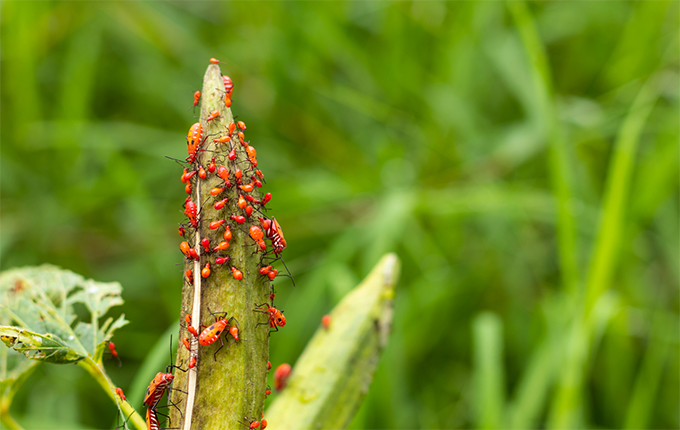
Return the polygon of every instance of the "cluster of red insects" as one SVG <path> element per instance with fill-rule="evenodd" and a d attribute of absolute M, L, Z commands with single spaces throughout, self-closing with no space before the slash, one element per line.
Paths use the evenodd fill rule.
<path fill-rule="evenodd" d="M 188 195 L 184 203 L 184 213 L 188 219 L 187 223 L 179 226 L 179 235 L 186 239 L 179 244 L 186 261 L 198 261 L 202 278 L 207 279 L 216 268 L 228 267 L 233 278 L 239 282 L 245 274 L 235 265 L 228 264 L 231 258 L 227 253 L 232 237 L 232 230 L 247 222 L 256 212 L 259 223 L 254 223 L 246 230 L 257 251 L 265 255 L 271 253 L 278 259 L 287 245 L 280 226 L 276 219 L 265 216 L 266 205 L 272 198 L 271 192 L 258 199 L 257 190 L 263 186 L 264 175 L 257 167 L 257 151 L 245 139 L 246 124 L 240 121 L 229 123 L 221 136 L 204 136 L 203 125 L 199 121 L 191 126 L 186 138 L 188 154 L 183 172 L 180 178 Z M 182 343 L 191 352 L 187 370 L 173 364 L 169 367 L 185 371 L 197 367 L 195 341 L 203 348 L 219 340 L 222 346 L 215 352 L 215 356 L 224 345 L 221 335 L 226 332 L 235 342 L 239 341 L 239 324 L 234 317 L 227 318 L 226 313 L 216 314 L 209 311 L 216 319 L 209 327 L 201 326 L 200 334 L 191 315 L 185 315 L 186 329 L 192 336 L 182 338 Z M 207 179 L 211 174 L 220 179 L 220 184 L 209 191 L 211 198 L 200 205 L 213 205 L 216 211 L 225 211 L 234 204 L 227 206 L 228 198 L 222 198 L 225 191 L 234 187 L 238 189 L 237 211 L 214 220 L 201 220 L 199 214 L 201 210 L 192 198 L 192 193 L 199 181 Z M 159 372 L 148 387 L 144 402 L 147 407 L 146 420 L 148 430 L 160 429 L 158 405 L 165 393 L 170 391 L 174 375 L 167 368 L 165 373 Z M 274 295 L 273 288 L 268 301 L 255 307 L 253 311 L 265 314 L 269 318 L 265 324 L 275 331 L 286 325 L 286 319 L 282 312 L 273 305 Z M 229 146 L 221 154 L 211 158 L 207 166 L 200 165 L 197 159 L 199 152 L 206 151 L 204 144 L 209 137 L 216 144 Z M 190 241 L 196 242 L 195 235 L 202 222 L 207 222 L 210 230 L 223 231 L 220 243 L 211 244 L 209 238 L 202 238 L 200 246 L 191 247 Z M 223 76 L 224 88 L 224 104 L 228 109 L 231 105 L 233 83 L 229 76 Z M 280 273 L 270 264 L 262 263 L 258 274 L 273 280 Z M 263 416 L 260 421 L 244 417 L 244 425 L 250 429 L 265 429 L 267 423 Z M 193 285 L 195 273 L 187 268 L 185 275 L 187 281 Z M 220 116 L 220 112 L 215 110 L 206 119 L 206 123 Z M 201 98 L 200 90 L 194 94 L 194 107 L 198 105 Z M 270 239 L 272 250 L 268 253 L 265 239 Z M 244 150 L 246 157 L 237 155 Z M 210 63 L 219 63 L 214 58 Z M 266 395 L 272 392 L 267 388 Z"/>

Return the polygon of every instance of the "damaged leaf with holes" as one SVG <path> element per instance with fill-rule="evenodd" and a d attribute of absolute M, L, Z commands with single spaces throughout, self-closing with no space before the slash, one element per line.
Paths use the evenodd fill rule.
<path fill-rule="evenodd" d="M 97 362 L 101 362 L 107 343 L 114 331 L 128 323 L 123 314 L 115 320 L 110 317 L 102 322 L 100 320 L 112 307 L 123 304 L 120 284 L 98 282 L 84 278 L 78 274 L 49 265 L 8 270 L 0 275 L 0 338 L 7 347 L 13 349 L 31 359 L 61 364 L 73 363 L 90 356 Z M 88 313 L 89 322 L 79 320 L 76 311 L 75 306 L 84 306 Z"/>

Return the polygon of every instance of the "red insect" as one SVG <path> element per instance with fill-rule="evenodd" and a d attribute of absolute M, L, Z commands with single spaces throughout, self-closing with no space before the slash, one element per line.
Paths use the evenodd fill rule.
<path fill-rule="evenodd" d="M 276 307 L 272 306 L 267 303 L 262 303 L 264 304 L 257 305 L 253 311 L 266 314 L 269 318 L 268 325 L 269 323 L 270 327 L 276 329 L 273 331 L 278 331 L 278 327 L 284 327 L 286 323 L 286 319 L 282 311 L 278 310 Z M 267 324 L 267 323 L 259 323 L 258 326 L 262 324 Z"/>
<path fill-rule="evenodd" d="M 252 192 L 254 188 L 255 184 L 254 182 L 249 184 L 243 185 L 239 185 L 239 188 L 244 191 L 247 192 Z"/>
<path fill-rule="evenodd" d="M 210 268 L 210 264 L 211 263 L 207 262 L 204 267 L 201 271 L 201 276 L 204 278 L 206 278 L 210 276 L 211 272 Z"/>
<path fill-rule="evenodd" d="M 264 175 L 261 171 L 261 170 L 257 169 L 259 170 L 255 170 L 255 172 L 260 179 L 264 179 Z"/>
<path fill-rule="evenodd" d="M 206 119 L 206 122 L 208 122 L 216 118 L 220 115 L 220 112 L 216 110 L 214 111 L 212 111 Z"/>
<path fill-rule="evenodd" d="M 223 319 L 215 316 L 216 320 L 212 325 L 204 329 L 200 334 L 198 338 L 199 345 L 207 346 L 210 345 L 219 339 L 221 346 L 214 354 L 215 358 L 220 349 L 224 346 L 224 342 L 222 341 L 221 334 L 227 329 L 232 336 L 237 341 L 239 341 L 238 334 L 238 329 L 232 330 L 235 326 L 232 325 L 232 321 L 236 321 L 234 317 L 227 319 L 225 313 Z"/>
<path fill-rule="evenodd" d="M 191 126 L 187 135 L 187 142 L 188 156 L 186 160 L 191 163 L 194 163 L 196 159 L 196 155 L 199 148 L 202 145 L 203 131 L 201 124 L 197 122 Z"/>
<path fill-rule="evenodd" d="M 246 421 L 239 421 L 243 424 L 250 430 L 252 430 L 256 429 L 260 426 L 260 422 L 257 420 L 250 420 L 246 417 L 244 417 L 244 420 Z"/>
<path fill-rule="evenodd" d="M 198 174 L 201 179 L 206 179 L 207 175 L 207 173 L 204 169 L 203 166 L 199 166 L 199 169 Z"/>
<path fill-rule="evenodd" d="M 252 166 L 253 167 L 257 167 L 257 162 L 256 153 L 254 149 L 253 150 L 253 151 L 248 150 L 248 158 Z M 253 156 L 251 156 L 251 152 L 256 154 Z M 250 148 L 254 148 L 251 146 L 247 147 Z"/>
<path fill-rule="evenodd" d="M 239 129 L 244 130 L 246 129 L 246 126 L 244 122 L 242 121 L 238 121 L 237 124 L 236 124 Z"/>
<path fill-rule="evenodd" d="M 178 231 L 179 235 L 183 237 L 184 236 L 186 232 L 183 226 L 180 225 L 179 229 L 178 227 Z"/>
<path fill-rule="evenodd" d="M 274 383 L 276 391 L 280 391 L 285 388 L 287 384 L 287 380 L 289 377 L 292 370 L 291 365 L 284 363 L 277 367 L 274 373 Z"/>
<path fill-rule="evenodd" d="M 287 245 L 280 226 L 275 218 L 269 219 L 259 218 L 260 223 L 263 228 L 266 235 L 271 241 L 274 249 L 274 253 L 278 255 L 285 249 Z"/>
<path fill-rule="evenodd" d="M 229 217 L 238 223 L 244 223 L 246 220 L 244 216 L 240 215 L 233 215 L 233 214 Z"/>
<path fill-rule="evenodd" d="M 261 250 L 266 250 L 266 245 L 263 239 L 264 235 L 264 234 L 260 228 L 260 227 L 254 225 L 250 227 L 249 232 L 250 236 L 259 246 Z"/>
<path fill-rule="evenodd" d="M 215 158 L 216 157 L 212 157 L 210 163 L 208 167 L 208 171 L 211 173 L 214 173 L 216 169 Z"/>
<path fill-rule="evenodd" d="M 226 257 L 220 257 L 216 258 L 215 263 L 218 265 L 224 264 L 230 260 L 230 257 L 228 256 Z"/>
<path fill-rule="evenodd" d="M 212 140 L 217 143 L 226 143 L 230 141 L 232 136 L 226 135 L 216 139 Z"/>
<path fill-rule="evenodd" d="M 208 238 L 203 238 L 201 241 L 201 245 L 202 245 L 205 251 L 205 253 L 210 253 L 210 242 Z"/>
<path fill-rule="evenodd" d="M 231 97 L 231 95 L 233 91 L 233 83 L 230 77 L 225 75 L 222 76 L 225 87 L 226 93 L 229 100 Z"/>
<path fill-rule="evenodd" d="M 196 171 L 188 172 L 186 168 L 185 168 L 181 177 L 181 181 L 182 183 L 186 183 L 189 180 L 197 173 Z"/>
<path fill-rule="evenodd" d="M 271 363 L 272 362 L 268 361 L 268 370 L 271 370 Z"/>
<path fill-rule="evenodd" d="M 224 191 L 225 188 L 220 187 L 216 187 L 212 189 L 211 188 L 210 193 L 211 195 L 216 196 L 220 194 Z"/>
<path fill-rule="evenodd" d="M 267 425 L 267 420 L 265 420 L 264 417 L 261 421 L 261 425 L 260 430 L 265 430 L 268 424 Z"/>
<path fill-rule="evenodd" d="M 243 273 L 239 270 L 233 266 L 231 268 L 232 272 L 232 276 L 237 280 L 241 280 L 243 277 Z"/>
<path fill-rule="evenodd" d="M 264 266 L 259 269 L 259 273 L 262 275 L 266 275 L 272 270 L 272 266 L 270 265 L 266 266 Z"/>
<path fill-rule="evenodd" d="M 189 251 L 189 257 L 192 259 L 199 260 L 200 257 L 199 256 L 197 252 L 197 251 L 192 248 L 190 248 Z"/>
<path fill-rule="evenodd" d="M 209 228 L 213 230 L 214 230 L 220 227 L 226 220 L 215 220 L 217 221 L 213 221 L 209 224 Z"/>
<path fill-rule="evenodd" d="M 247 147 L 248 146 L 245 141 L 245 135 L 243 132 L 239 131 L 237 134 L 240 142 L 244 147 Z"/>
<path fill-rule="evenodd" d="M 226 241 L 230 241 L 232 238 L 232 233 L 228 224 L 227 226 L 224 234 L 224 238 Z"/>
<path fill-rule="evenodd" d="M 279 273 L 277 269 L 273 269 L 266 275 L 271 279 L 269 280 L 274 280 L 275 278 L 278 274 Z"/>
<path fill-rule="evenodd" d="M 201 96 L 201 92 L 200 91 L 196 91 L 194 94 L 194 107 L 198 105 Z"/>
<path fill-rule="evenodd" d="M 208 61 L 210 61 L 210 63 L 214 64 L 218 64 L 219 62 L 220 61 L 214 58 L 212 58 Z"/>
<path fill-rule="evenodd" d="M 247 206 L 246 207 L 246 216 L 249 217 L 252 215 L 253 211 L 253 207 L 249 205 Z"/>
<path fill-rule="evenodd" d="M 118 360 L 119 366 L 120 367 L 122 363 L 115 348 L 115 344 L 113 342 L 109 341 L 108 344 L 108 348 L 112 356 Z"/>
<path fill-rule="evenodd" d="M 271 387 L 267 386 L 266 389 L 265 394 L 265 398 L 270 395 L 271 395 Z"/>
<path fill-rule="evenodd" d="M 150 409 L 154 409 L 162 397 L 166 390 L 168 390 L 174 378 L 173 374 L 168 372 L 164 373 L 159 371 L 150 384 L 145 395 L 144 402 Z"/>
<path fill-rule="evenodd" d="M 190 342 L 188 338 L 184 337 L 182 340 L 182 341 L 184 345 L 187 350 L 191 350 L 191 346 Z"/>
<path fill-rule="evenodd" d="M 115 390 L 117 395 L 124 401 L 126 401 L 126 396 L 125 396 L 123 391 L 120 387 L 116 387 L 116 389 Z"/>
<path fill-rule="evenodd" d="M 231 150 L 228 155 L 228 159 L 232 161 L 236 159 L 236 153 L 235 148 Z"/>
<path fill-rule="evenodd" d="M 190 360 L 188 364 L 188 368 L 191 369 L 195 367 L 196 365 L 197 360 L 196 356 L 191 356 Z"/>
<path fill-rule="evenodd" d="M 193 283 L 193 271 L 191 269 L 187 269 L 185 273 L 187 278 L 190 283 Z"/>
<path fill-rule="evenodd" d="M 192 335 L 197 336 L 198 336 L 197 330 L 191 325 L 192 319 L 191 315 L 189 314 L 188 313 L 185 317 L 185 321 L 187 324 L 187 329 Z"/>
<path fill-rule="evenodd" d="M 187 194 L 191 194 L 192 190 L 192 184 L 189 182 L 187 182 L 185 186 L 185 191 Z"/>
<path fill-rule="evenodd" d="M 242 209 L 243 209 L 246 207 L 247 203 L 246 199 L 242 196 L 244 195 L 239 194 L 238 201 L 238 207 Z"/>
<path fill-rule="evenodd" d="M 189 257 L 189 251 L 191 248 L 188 242 L 184 241 L 180 243 L 180 249 L 182 253 Z"/>
<path fill-rule="evenodd" d="M 186 200 L 185 200 L 185 209 L 184 213 L 189 219 L 191 223 L 194 228 L 197 228 L 197 207 L 195 203 L 188 196 Z"/>
<path fill-rule="evenodd" d="M 230 330 L 232 320 L 235 321 L 234 317 L 227 319 L 225 314 L 225 318 L 217 318 L 216 316 L 216 321 L 210 326 L 204 329 L 200 334 L 198 338 L 199 344 L 206 346 L 211 344 L 218 340 L 225 329 Z M 236 339 L 237 341 L 238 333 Z"/>
<path fill-rule="evenodd" d="M 236 124 L 233 122 L 231 122 L 228 126 L 228 131 L 230 135 L 232 135 L 236 129 Z"/>
<path fill-rule="evenodd" d="M 263 206 L 271 200 L 272 196 L 272 194 L 270 193 L 266 193 L 263 198 L 261 203 L 262 203 Z"/>
<path fill-rule="evenodd" d="M 224 180 L 225 182 L 225 186 L 230 189 L 231 185 L 231 184 L 229 180 L 229 173 L 228 169 L 224 166 L 219 166 L 218 171 L 218 176 Z"/>
<path fill-rule="evenodd" d="M 322 325 L 324 328 L 325 329 L 329 329 L 331 322 L 331 316 L 329 315 L 324 315 L 321 320 Z"/>
<path fill-rule="evenodd" d="M 221 210 L 225 205 L 228 200 L 228 198 L 226 198 L 222 200 L 216 202 L 214 206 L 216 210 Z"/>
<path fill-rule="evenodd" d="M 160 430 L 160 426 L 157 414 L 156 408 L 149 407 L 146 412 L 146 420 L 147 430 Z"/>
<path fill-rule="evenodd" d="M 214 248 L 213 249 L 214 252 L 223 251 L 221 250 L 226 250 L 229 246 L 230 245 L 229 242 L 225 241 L 221 242 Z"/>

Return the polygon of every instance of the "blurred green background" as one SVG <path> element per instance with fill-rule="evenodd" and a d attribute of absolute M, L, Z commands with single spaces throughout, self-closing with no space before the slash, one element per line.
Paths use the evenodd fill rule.
<path fill-rule="evenodd" d="M 286 311 L 288 325 L 271 339 L 271 363 L 294 362 L 324 315 L 388 251 L 398 252 L 404 267 L 397 295 L 393 335 L 352 428 L 678 428 L 679 393 L 678 108 L 679 3 L 675 2 L 315 2 L 3 2 L 1 11 L 1 269 L 49 262 L 101 281 L 121 281 L 128 324 L 114 338 L 124 365 L 107 364 L 115 383 L 128 391 L 149 351 L 179 316 L 182 261 L 176 229 L 185 196 L 178 165 L 163 156 L 184 158 L 194 90 L 200 88 L 209 57 L 216 57 L 235 84 L 232 109 L 245 123 L 274 198 L 270 204 L 289 241 L 285 257 L 298 285 L 278 280 L 277 304 Z M 21 389 L 11 412 L 27 428 L 111 428 L 117 412 L 106 396 L 81 368 L 42 364 Z"/>

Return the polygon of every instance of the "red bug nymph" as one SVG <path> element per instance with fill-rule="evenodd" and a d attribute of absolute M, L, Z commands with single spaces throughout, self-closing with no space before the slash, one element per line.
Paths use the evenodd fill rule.
<path fill-rule="evenodd" d="M 273 331 L 278 331 L 278 327 L 283 327 L 286 323 L 286 319 L 282 311 L 278 310 L 276 307 L 272 306 L 267 303 L 262 303 L 264 304 L 256 305 L 256 309 L 252 309 L 255 312 L 263 313 L 269 316 L 269 321 L 266 323 L 259 323 L 258 326 L 264 324 L 269 324 L 270 328 L 276 329 Z"/>

